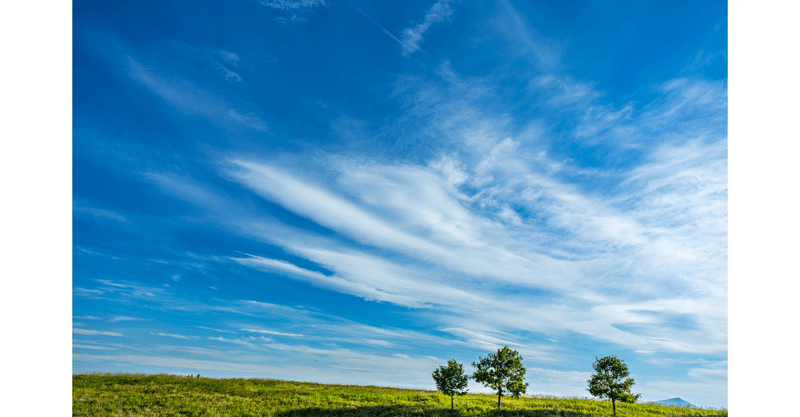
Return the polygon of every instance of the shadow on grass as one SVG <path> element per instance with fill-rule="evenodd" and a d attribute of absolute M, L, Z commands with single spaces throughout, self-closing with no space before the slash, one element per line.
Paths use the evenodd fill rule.
<path fill-rule="evenodd" d="M 330 417 L 360 416 L 367 417 L 412 416 L 462 417 L 473 416 L 510 417 L 554 417 L 558 416 L 571 417 L 589 417 L 589 414 L 566 410 L 545 409 L 533 410 L 493 410 L 489 411 L 453 410 L 441 408 L 401 405 L 388 405 L 384 406 L 369 406 L 345 409 L 307 408 L 291 410 L 274 414 L 277 417 L 325 416 Z"/>

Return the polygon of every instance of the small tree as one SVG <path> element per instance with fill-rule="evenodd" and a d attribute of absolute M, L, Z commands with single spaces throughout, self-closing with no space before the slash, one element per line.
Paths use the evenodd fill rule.
<path fill-rule="evenodd" d="M 433 378 L 439 391 L 446 395 L 451 396 L 451 410 L 454 409 L 453 399 L 454 395 L 462 395 L 466 394 L 466 388 L 468 384 L 468 376 L 464 373 L 462 365 L 451 359 L 446 366 L 442 365 L 432 373 Z"/>
<path fill-rule="evenodd" d="M 606 356 L 595 361 L 593 367 L 596 372 L 588 382 L 589 386 L 588 390 L 594 397 L 607 398 L 611 400 L 614 415 L 616 415 L 615 401 L 619 401 L 625 403 L 634 403 L 639 399 L 640 394 L 633 395 L 630 391 L 635 382 L 632 378 L 622 379 L 629 376 L 627 366 L 620 360 L 614 356 Z"/>
<path fill-rule="evenodd" d="M 481 358 L 478 363 L 473 362 L 473 366 L 477 369 L 473 376 L 476 381 L 496 391 L 498 396 L 498 410 L 501 410 L 501 397 L 504 391 L 510 393 L 516 398 L 526 391 L 528 384 L 523 382 L 524 376 L 526 371 L 521 362 L 522 358 L 517 351 L 511 350 L 506 346 L 496 352 L 488 355 L 486 358 Z"/>

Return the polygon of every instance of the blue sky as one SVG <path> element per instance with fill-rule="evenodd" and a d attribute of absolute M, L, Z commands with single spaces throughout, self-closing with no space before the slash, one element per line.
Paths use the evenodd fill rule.
<path fill-rule="evenodd" d="M 431 372 L 452 357 L 466 366 L 504 344 L 521 352 L 527 371 L 528 393 L 584 397 L 594 357 L 614 354 L 626 361 L 644 402 L 679 397 L 703 407 L 728 407 L 728 67 L 726 2 L 481 2 L 241 1 L 221 5 L 217 2 L 73 3 L 72 270 L 72 372 L 106 371 L 189 374 L 434 388 Z"/>

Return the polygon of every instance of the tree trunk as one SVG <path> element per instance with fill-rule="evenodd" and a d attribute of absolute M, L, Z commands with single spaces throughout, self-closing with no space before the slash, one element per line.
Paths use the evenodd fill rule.
<path fill-rule="evenodd" d="M 454 410 L 453 399 L 453 397 L 455 396 L 451 395 L 451 411 Z"/>
<path fill-rule="evenodd" d="M 501 410 L 501 403 L 502 389 L 498 389 L 498 410 Z"/>
<path fill-rule="evenodd" d="M 612 401 L 613 414 L 616 416 L 615 402 L 613 398 Z"/>

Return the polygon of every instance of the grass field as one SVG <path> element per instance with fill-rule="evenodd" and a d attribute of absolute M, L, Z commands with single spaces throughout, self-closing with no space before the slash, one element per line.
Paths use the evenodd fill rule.
<path fill-rule="evenodd" d="M 335 385 L 260 379 L 221 379 L 167 375 L 114 374 L 84 374 L 73 376 L 73 416 L 355 416 L 498 416 L 496 409 L 497 396 L 470 394 L 455 398 L 455 412 L 450 411 L 450 398 L 435 391 L 417 390 L 367 386 Z M 523 397 L 516 399 L 503 396 L 503 416 L 560 416 L 583 417 L 612 415 L 611 403 L 580 399 L 541 397 Z M 728 416 L 727 410 L 699 410 L 643 404 L 618 404 L 617 415 L 633 417 L 666 416 Z"/>

